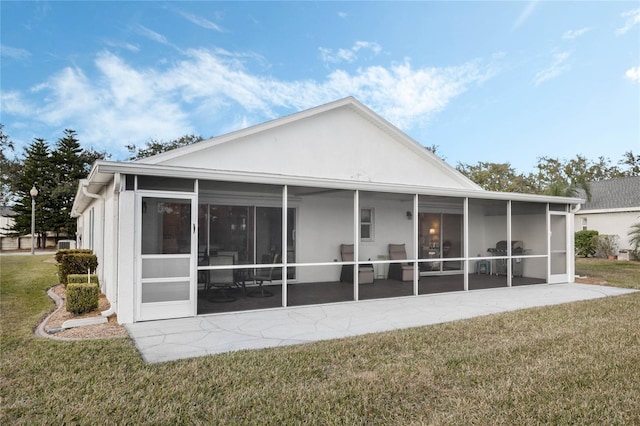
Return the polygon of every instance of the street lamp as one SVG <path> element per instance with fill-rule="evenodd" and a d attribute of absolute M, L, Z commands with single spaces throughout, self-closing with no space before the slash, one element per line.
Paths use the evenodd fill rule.
<path fill-rule="evenodd" d="M 35 198 L 38 194 L 38 190 L 36 188 L 34 184 L 30 191 L 30 193 L 32 201 L 31 206 L 32 206 L 31 221 L 31 255 L 35 254 L 35 243 L 34 239 L 35 229 Z"/>

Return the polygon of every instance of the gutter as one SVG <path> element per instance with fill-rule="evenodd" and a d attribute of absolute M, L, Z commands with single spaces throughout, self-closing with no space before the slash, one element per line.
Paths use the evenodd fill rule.
<path fill-rule="evenodd" d="M 573 209 L 571 209 L 571 213 L 575 213 L 574 214 L 581 210 L 582 204 L 576 204 L 576 207 Z"/>

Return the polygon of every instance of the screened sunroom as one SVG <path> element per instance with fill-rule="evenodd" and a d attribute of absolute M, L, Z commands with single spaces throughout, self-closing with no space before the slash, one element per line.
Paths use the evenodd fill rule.
<path fill-rule="evenodd" d="M 399 297 L 419 297 L 437 293 L 573 281 L 573 209 L 579 199 L 489 192 L 479 187 L 352 98 L 347 99 L 137 162 L 127 163 L 99 161 L 79 187 L 73 213 L 78 217 L 79 241 L 91 241 L 100 262 L 99 273 L 104 290 L 121 323 L 232 312 Z"/>

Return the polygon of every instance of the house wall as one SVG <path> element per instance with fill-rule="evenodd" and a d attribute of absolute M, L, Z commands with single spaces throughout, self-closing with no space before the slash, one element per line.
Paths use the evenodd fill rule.
<path fill-rule="evenodd" d="M 587 218 L 587 229 L 592 230 L 597 230 L 600 234 L 619 235 L 618 245 L 619 249 L 630 249 L 631 245 L 629 242 L 628 233 L 632 224 L 640 222 L 640 211 L 626 212 L 594 213 L 589 213 L 586 211 L 575 214 L 575 226 L 576 230 L 582 230 L 582 218 Z"/>
<path fill-rule="evenodd" d="M 298 221 L 296 225 L 297 241 L 297 263 L 340 261 L 340 244 L 353 244 L 353 196 L 344 197 L 310 197 L 301 201 L 298 206 Z M 378 256 L 387 256 L 389 243 L 405 243 L 408 257 L 413 257 L 413 222 L 406 219 L 406 210 L 413 210 L 410 204 L 382 198 L 364 199 L 360 202 L 360 208 L 374 208 L 374 241 L 361 241 L 359 248 L 359 257 L 361 261 L 378 260 Z M 337 265 L 320 267 L 298 267 L 296 278 L 298 282 L 314 282 L 335 281 L 339 279 L 341 266 Z"/>
<path fill-rule="evenodd" d="M 77 221 L 77 248 L 91 249 L 98 259 L 98 267 L 95 273 L 98 275 L 101 286 L 101 290 L 104 292 L 105 277 L 104 274 L 105 253 L 104 248 L 104 213 L 105 203 L 103 199 L 93 199 L 84 211 Z M 101 196 L 105 193 L 102 190 Z"/>
<path fill-rule="evenodd" d="M 339 108 L 316 116 L 292 122 L 285 125 L 234 139 L 231 144 L 223 142 L 158 164 L 175 165 L 198 168 L 243 171 L 254 173 L 272 173 L 295 176 L 305 176 L 323 179 L 342 179 L 346 180 L 421 185 L 427 182 L 433 187 L 469 189 L 476 187 L 421 146 L 412 141 L 400 140 L 385 131 L 351 108 Z"/>

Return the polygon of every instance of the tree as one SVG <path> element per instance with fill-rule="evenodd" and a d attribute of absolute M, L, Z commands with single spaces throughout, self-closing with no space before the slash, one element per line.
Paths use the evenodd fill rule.
<path fill-rule="evenodd" d="M 74 235 L 76 228 L 76 220 L 70 216 L 79 180 L 87 176 L 92 163 L 97 159 L 105 158 L 106 154 L 82 149 L 77 138 L 77 133 L 70 129 L 64 129 L 64 135 L 56 143 L 52 156 L 55 186 L 50 195 L 52 203 L 55 207 L 52 213 L 51 228 L 57 234 L 64 231 L 69 235 Z"/>
<path fill-rule="evenodd" d="M 37 138 L 26 148 L 22 159 L 16 162 L 19 167 L 13 170 L 9 179 L 11 196 L 14 204 L 13 208 L 16 213 L 14 226 L 10 229 L 13 235 L 23 235 L 31 233 L 31 201 L 30 190 L 34 185 L 39 193 L 36 199 L 36 230 L 42 236 L 42 241 L 46 241 L 46 231 L 53 231 L 57 234 L 64 232 L 71 236 L 76 232 L 76 221 L 70 215 L 79 179 L 86 177 L 91 165 L 95 160 L 105 158 L 108 154 L 80 148 L 75 130 L 65 129 L 64 134 L 56 143 L 55 147 L 52 151 L 43 139 Z"/>
<path fill-rule="evenodd" d="M 562 182 L 553 182 L 546 188 L 544 192 L 546 195 L 567 197 L 580 197 L 584 194 L 588 202 L 591 201 L 591 187 L 590 182 L 585 180 L 584 178 L 580 178 L 577 182 L 570 183 Z"/>
<path fill-rule="evenodd" d="M 132 161 L 148 157 L 181 147 L 190 145 L 204 140 L 205 139 L 201 136 L 192 135 L 185 135 L 177 139 L 166 141 L 163 140 L 149 139 L 146 143 L 144 148 L 140 148 L 135 145 L 128 145 L 126 146 L 130 154 L 129 160 Z"/>
<path fill-rule="evenodd" d="M 15 235 L 31 234 L 31 205 L 32 201 L 30 193 L 31 188 L 35 186 L 39 193 L 36 199 L 35 220 L 35 229 L 42 239 L 38 238 L 38 246 L 41 247 L 40 241 L 46 241 L 46 232 L 51 226 L 51 214 L 53 207 L 49 196 L 55 185 L 51 171 L 53 167 L 50 150 L 44 139 L 36 138 L 25 150 L 21 166 L 18 173 L 12 181 L 12 191 L 16 201 L 13 207 L 16 214 L 14 218 L 15 223 L 10 229 L 11 233 Z"/>
<path fill-rule="evenodd" d="M 640 176 L 640 155 L 635 156 L 632 151 L 624 152 L 623 159 L 619 163 L 620 165 L 628 167 L 626 168 L 628 169 L 624 172 L 626 176 Z"/>
<path fill-rule="evenodd" d="M 4 134 L 4 126 L 0 123 L 0 206 L 7 206 L 11 204 L 12 196 L 11 190 L 12 182 L 19 168 L 19 162 L 8 155 L 15 153 L 15 147 L 13 142 L 8 135 Z"/>
<path fill-rule="evenodd" d="M 640 221 L 632 225 L 628 233 L 629 238 L 629 242 L 631 245 L 633 254 L 635 259 L 640 259 Z"/>
<path fill-rule="evenodd" d="M 510 163 L 493 163 L 479 162 L 474 165 L 469 165 L 460 163 L 455 167 L 462 173 L 485 190 L 495 191 L 528 193 L 537 192 L 536 186 L 527 176 L 517 173 Z"/>

